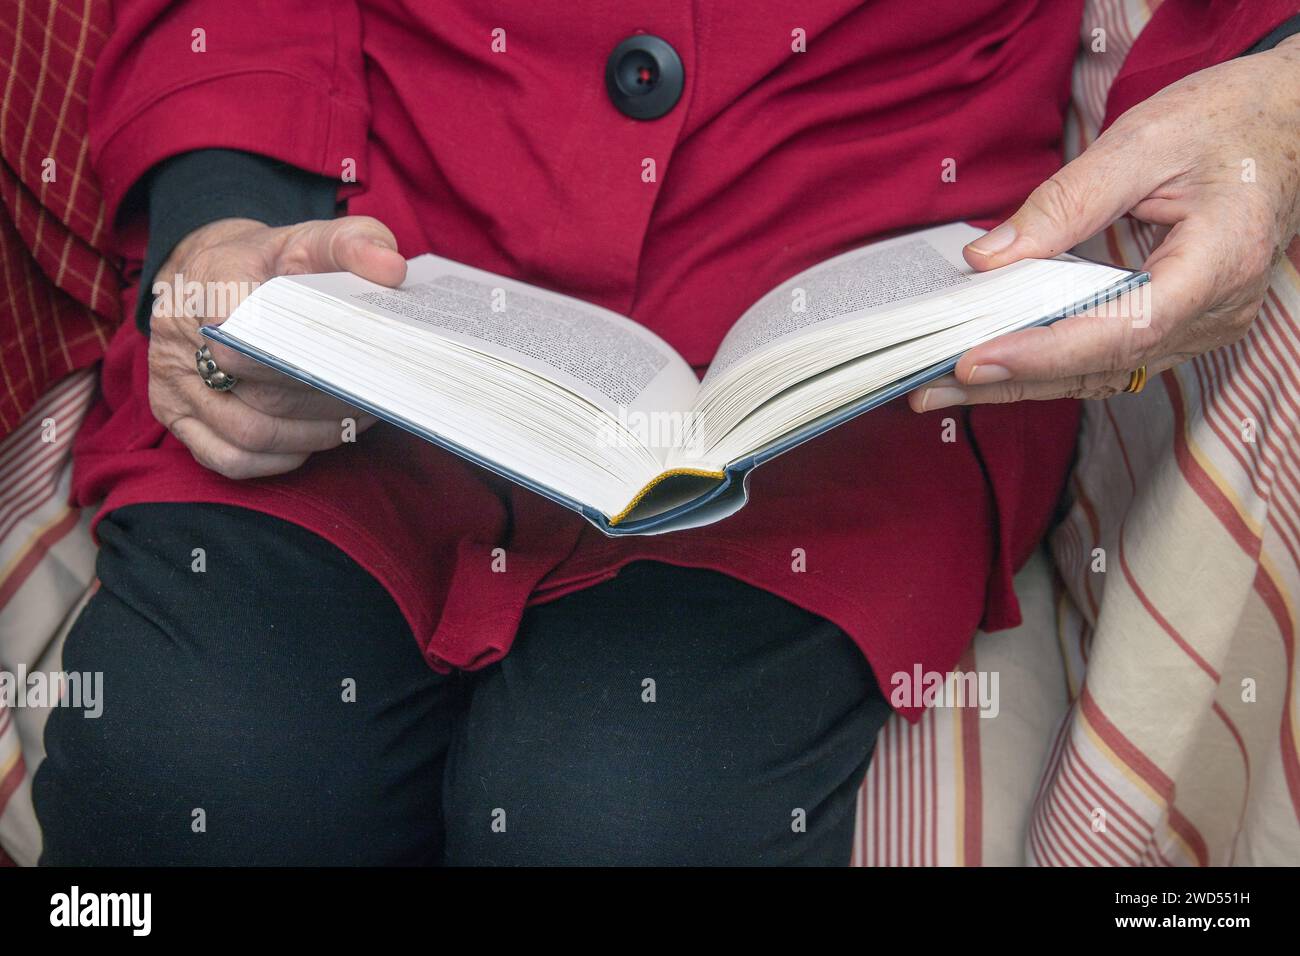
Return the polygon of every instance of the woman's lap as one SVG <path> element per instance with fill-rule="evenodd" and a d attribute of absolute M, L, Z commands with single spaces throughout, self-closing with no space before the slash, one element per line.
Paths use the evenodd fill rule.
<path fill-rule="evenodd" d="M 47 759 L 38 771 L 33 794 L 44 833 L 46 863 L 269 863 L 422 862 L 440 852 L 436 794 L 449 730 L 437 711 L 455 684 L 427 669 L 397 608 L 381 588 L 336 550 L 302 529 L 252 512 L 218 506 L 146 505 L 122 508 L 100 523 L 99 590 L 73 627 L 64 648 L 64 670 L 104 672 L 104 714 L 95 721 L 56 707 L 46 728 Z M 194 571 L 194 548 L 203 548 L 204 571 Z M 346 680 L 356 683 L 356 703 L 345 701 Z M 206 832 L 195 832 L 197 810 Z"/>
<path fill-rule="evenodd" d="M 256 512 L 216 505 L 138 505 L 117 510 L 101 523 L 100 588 L 67 637 L 64 669 L 103 672 L 105 705 L 97 720 L 57 707 L 46 729 L 47 760 L 37 773 L 33 796 L 45 834 L 44 863 L 359 864 L 439 863 L 847 863 L 857 791 L 879 728 L 890 713 L 860 652 L 837 627 L 784 601 L 714 572 L 651 564 L 633 564 L 611 581 L 528 611 L 508 657 L 475 674 L 438 675 L 425 666 L 404 618 L 383 588 L 337 549 L 303 529 Z"/>

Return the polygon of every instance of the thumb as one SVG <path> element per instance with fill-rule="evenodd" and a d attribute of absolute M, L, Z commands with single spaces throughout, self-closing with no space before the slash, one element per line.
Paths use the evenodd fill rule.
<path fill-rule="evenodd" d="M 406 276 L 406 262 L 398 251 L 396 239 L 390 230 L 378 220 L 367 216 L 346 216 L 339 219 L 304 223 L 296 231 L 285 248 L 284 255 L 295 265 L 310 273 L 347 271 L 374 282 L 389 286 L 399 286 Z"/>
<path fill-rule="evenodd" d="M 1141 157 L 1126 154 L 1132 151 L 1106 146 L 1104 137 L 1036 188 L 1012 217 L 965 247 L 964 258 L 976 270 L 983 271 L 1007 265 L 1025 258 L 1050 258 L 1067 251 L 1110 225 L 1146 197 L 1153 185 L 1143 181 Z"/>

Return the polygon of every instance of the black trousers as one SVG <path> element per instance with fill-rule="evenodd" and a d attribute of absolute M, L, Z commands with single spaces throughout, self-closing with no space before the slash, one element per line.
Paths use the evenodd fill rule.
<path fill-rule="evenodd" d="M 614 580 L 528 611 L 508 658 L 482 671 L 441 676 L 427 668 L 397 607 L 376 581 L 330 544 L 293 524 L 224 505 L 155 505 L 120 508 L 102 523 L 98 573 L 102 586 L 69 632 L 63 668 L 104 674 L 102 717 L 56 707 L 45 730 L 48 756 L 36 774 L 33 797 L 44 834 L 43 864 L 846 864 L 850 855 L 856 795 L 888 708 L 861 654 L 841 630 L 817 616 L 721 574 L 652 563 L 631 564 Z M 196 546 L 206 549 L 206 571 L 190 568 Z"/>

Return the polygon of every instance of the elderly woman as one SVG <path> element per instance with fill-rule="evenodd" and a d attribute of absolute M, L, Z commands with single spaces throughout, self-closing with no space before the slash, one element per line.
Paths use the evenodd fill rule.
<path fill-rule="evenodd" d="M 1047 529 L 1073 454 L 1080 399 L 1107 396 L 1241 334 L 1256 314 L 1271 264 L 1300 221 L 1300 10 L 1294 2 L 1162 3 L 1112 86 L 1108 131 L 1074 163 L 1059 169 L 1071 67 L 1081 30 L 1082 0 L 828 1 L 794 15 L 780 2 L 620 5 L 288 0 L 271 5 L 120 0 L 90 102 L 94 161 L 125 259 L 141 267 L 136 322 L 120 329 L 104 362 L 102 396 L 76 447 L 75 498 L 98 506 L 99 588 L 66 640 L 65 667 L 105 673 L 105 714 L 93 722 L 55 711 L 34 792 L 48 863 L 847 863 L 855 803 L 895 673 L 951 670 L 976 632 L 1018 623 L 1012 575 Z M 218 346 L 201 375 L 194 367 L 202 318 L 153 305 L 153 279 L 250 284 L 278 274 L 348 270 L 384 285 L 402 282 L 406 257 L 428 251 L 599 303 L 648 325 L 702 371 L 734 318 L 762 293 L 808 265 L 885 234 L 956 219 L 993 227 L 965 251 L 977 270 L 1063 252 L 1126 213 L 1168 229 L 1150 258 L 1150 322 L 1083 316 L 990 342 L 962 357 L 955 374 L 765 467 L 748 508 L 719 525 L 653 538 L 607 539 L 569 512 Z"/>

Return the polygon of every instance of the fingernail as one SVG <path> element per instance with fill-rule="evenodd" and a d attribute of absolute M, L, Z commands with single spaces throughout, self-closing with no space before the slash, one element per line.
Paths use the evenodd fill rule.
<path fill-rule="evenodd" d="M 927 388 L 922 396 L 921 411 L 925 412 L 963 403 L 966 399 L 966 392 L 960 388 L 946 386 Z"/>
<path fill-rule="evenodd" d="M 1005 381 L 1011 378 L 1011 372 L 1004 367 L 993 364 L 973 365 L 966 379 L 966 385 L 972 385 L 991 384 Z"/>
<path fill-rule="evenodd" d="M 971 243 L 968 248 L 982 255 L 991 255 L 1009 247 L 1016 238 L 1017 233 L 1013 223 L 1006 222 Z"/>

